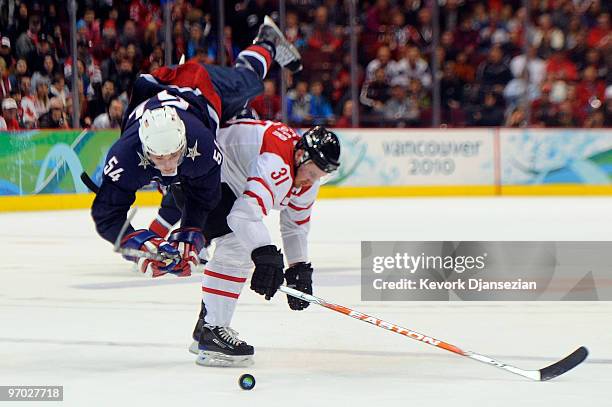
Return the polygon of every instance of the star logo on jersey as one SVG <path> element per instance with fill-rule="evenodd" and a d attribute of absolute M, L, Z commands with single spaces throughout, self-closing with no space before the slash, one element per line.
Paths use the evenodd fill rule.
<path fill-rule="evenodd" d="M 194 162 L 196 158 L 197 157 L 202 155 L 197 151 L 197 139 L 195 143 L 193 146 L 194 147 L 188 147 L 188 151 L 186 155 L 187 158 L 191 158 Z"/>
<path fill-rule="evenodd" d="M 146 156 L 143 155 L 139 152 L 136 153 L 138 154 L 140 161 L 138 165 L 138 166 L 142 166 L 146 171 L 147 166 L 153 166 Z"/>

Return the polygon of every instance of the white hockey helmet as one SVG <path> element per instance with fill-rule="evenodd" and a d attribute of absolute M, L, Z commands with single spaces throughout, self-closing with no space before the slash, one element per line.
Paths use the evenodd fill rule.
<path fill-rule="evenodd" d="M 145 155 L 153 155 L 160 156 L 172 154 L 178 151 L 185 152 L 187 144 L 185 126 L 174 107 L 168 106 L 163 107 L 150 110 L 145 110 L 140 119 L 139 136 Z"/>

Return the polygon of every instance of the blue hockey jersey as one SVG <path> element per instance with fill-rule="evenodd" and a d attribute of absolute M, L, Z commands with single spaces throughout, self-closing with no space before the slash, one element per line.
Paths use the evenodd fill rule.
<path fill-rule="evenodd" d="M 201 228 L 205 223 L 208 212 L 214 208 L 220 199 L 220 172 L 222 161 L 222 155 L 215 142 L 220 107 L 215 102 L 215 94 L 206 94 L 211 87 L 197 85 L 206 82 L 207 77 L 197 77 L 193 87 L 180 86 L 194 81 L 194 73 L 201 67 L 188 64 L 192 66 L 183 65 L 173 69 L 165 68 L 165 74 L 172 73 L 171 83 L 163 83 L 159 76 L 141 75 L 134 85 L 134 91 L 123 122 L 121 136 L 110 149 L 106 159 L 103 180 L 92 206 L 92 214 L 98 233 L 109 242 L 114 243 L 126 218 L 128 210 L 135 200 L 135 191 L 156 180 L 162 188 L 179 183 L 184 195 L 184 206 L 180 226 Z M 168 177 L 162 175 L 145 156 L 139 137 L 139 120 L 145 110 L 159 108 L 165 106 L 173 106 L 185 124 L 187 144 L 186 154 L 178 169 L 176 176 Z M 125 234 L 131 233 L 134 229 L 130 226 Z"/>

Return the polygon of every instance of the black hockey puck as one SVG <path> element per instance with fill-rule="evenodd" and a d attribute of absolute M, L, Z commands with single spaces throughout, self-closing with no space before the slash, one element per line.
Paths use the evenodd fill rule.
<path fill-rule="evenodd" d="M 241 389 L 246 390 L 252 390 L 255 386 L 256 382 L 254 376 L 250 374 L 245 374 L 241 375 L 238 382 Z"/>

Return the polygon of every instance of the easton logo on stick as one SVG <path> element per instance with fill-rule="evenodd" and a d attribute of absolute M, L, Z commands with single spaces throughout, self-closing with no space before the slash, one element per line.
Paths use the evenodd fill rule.
<path fill-rule="evenodd" d="M 381 327 L 398 333 L 429 344 L 436 346 L 440 344 L 440 341 L 430 337 L 421 334 L 417 332 L 411 331 L 388 322 L 361 313 L 356 311 L 351 311 L 349 314 L 351 317 L 362 320 Z"/>

